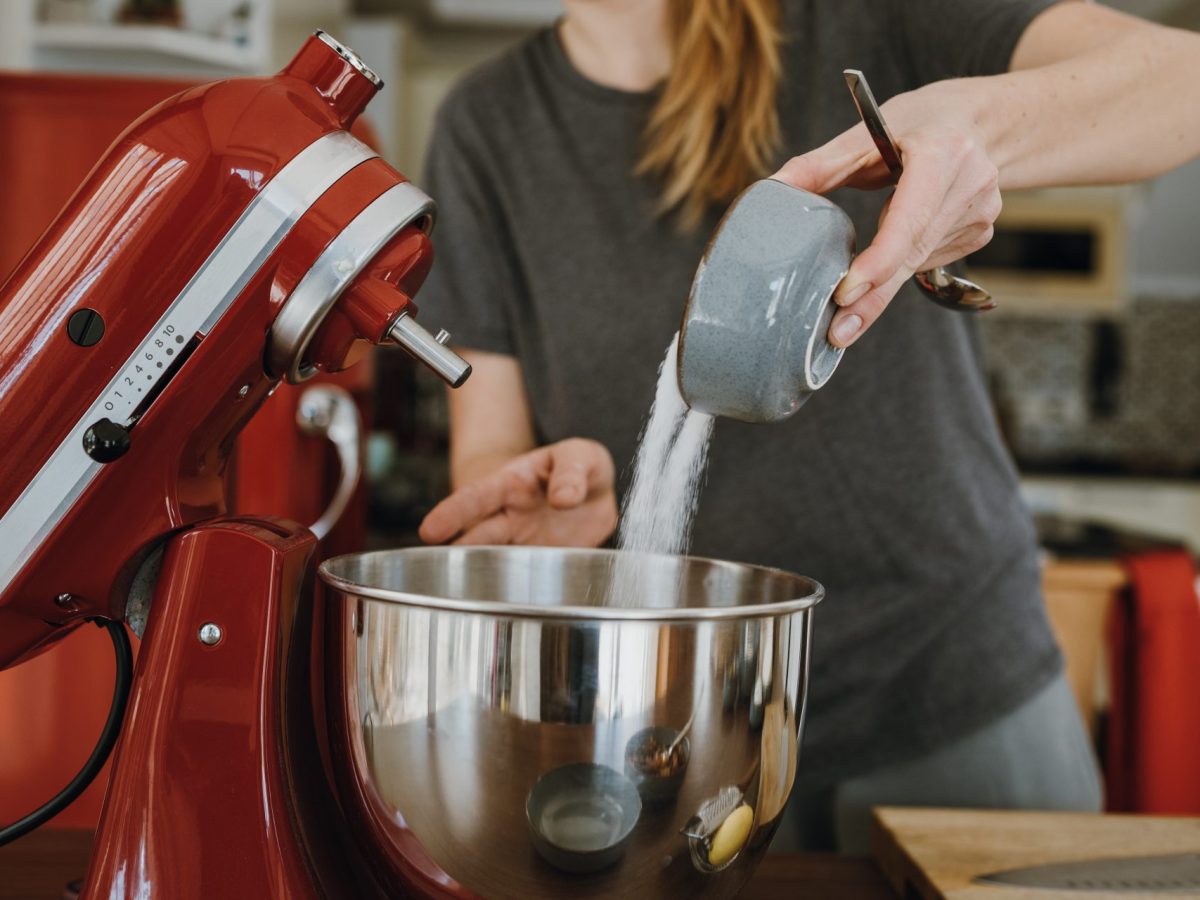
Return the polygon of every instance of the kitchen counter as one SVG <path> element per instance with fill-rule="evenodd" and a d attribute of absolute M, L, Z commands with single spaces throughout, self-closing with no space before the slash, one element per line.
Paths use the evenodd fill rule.
<path fill-rule="evenodd" d="M 767 857 L 742 895 L 757 900 L 791 900 L 797 897 L 819 897 L 823 900 L 897 900 L 877 866 L 870 859 L 850 859 L 831 854 L 782 854 Z M 91 847 L 92 833 L 85 830 L 43 829 L 0 849 L 0 900 L 59 900 L 65 882 L 83 874 Z"/>

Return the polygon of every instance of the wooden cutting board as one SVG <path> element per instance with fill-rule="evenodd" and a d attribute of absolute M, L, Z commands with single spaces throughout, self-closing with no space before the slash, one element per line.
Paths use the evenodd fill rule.
<path fill-rule="evenodd" d="M 873 853 L 898 896 L 928 900 L 1046 900 L 1052 897 L 1127 900 L 1139 895 L 1131 893 L 1090 893 L 1037 890 L 972 883 L 977 876 L 1011 868 L 1105 857 L 1149 855 L 1200 851 L 1200 818 L 1009 811 L 881 808 L 876 810 Z"/>

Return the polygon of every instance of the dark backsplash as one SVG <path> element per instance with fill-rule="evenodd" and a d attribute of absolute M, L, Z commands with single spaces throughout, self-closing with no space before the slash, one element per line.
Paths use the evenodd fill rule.
<path fill-rule="evenodd" d="M 416 529 L 426 513 L 449 492 L 448 457 L 448 412 L 444 384 L 424 367 L 416 364 L 404 353 L 385 349 L 376 354 L 376 388 L 374 402 L 374 439 L 388 447 L 381 464 L 376 463 L 369 490 L 369 526 L 371 547 L 394 547 L 419 543 Z"/>
<path fill-rule="evenodd" d="M 981 330 L 990 382 L 1002 428 L 1021 469 L 1032 472 L 1086 472 L 1174 477 L 1200 477 L 1200 300 L 1144 298 L 1131 303 L 1117 319 L 1053 318 L 1009 315 L 983 316 Z"/>

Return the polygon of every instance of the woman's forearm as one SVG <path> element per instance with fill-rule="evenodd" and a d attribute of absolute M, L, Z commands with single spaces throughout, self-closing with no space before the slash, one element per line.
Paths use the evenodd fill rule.
<path fill-rule="evenodd" d="M 1079 55 L 1046 66 L 985 78 L 965 79 L 954 84 L 962 93 L 962 101 L 973 109 L 975 122 L 986 143 L 988 155 L 998 168 L 1001 189 L 1016 190 L 1051 186 L 1131 182 L 1159 175 L 1200 155 L 1200 34 L 1163 27 L 1146 26 Z"/>
<path fill-rule="evenodd" d="M 1200 35 L 1154 25 L 1091 3 L 1058 3 L 1033 19 L 1018 42 L 1007 74 L 936 82 L 890 98 L 882 109 L 902 155 L 904 169 L 872 243 L 856 257 L 834 296 L 841 308 L 833 318 L 828 339 L 837 346 L 847 347 L 869 328 L 912 274 L 961 259 L 989 242 L 1001 204 L 1000 191 L 1055 186 L 1132 182 L 1160 174 L 1200 155 Z M 893 177 L 861 124 L 812 151 L 789 160 L 774 177 L 800 188 L 823 194 L 844 186 L 871 189 L 889 185 Z"/>

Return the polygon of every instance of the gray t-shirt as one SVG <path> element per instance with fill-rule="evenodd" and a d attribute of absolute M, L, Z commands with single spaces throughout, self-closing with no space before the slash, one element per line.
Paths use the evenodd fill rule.
<path fill-rule="evenodd" d="M 1043 612 L 1034 535 L 985 390 L 972 320 L 924 300 L 910 284 L 873 328 L 847 353 L 836 375 L 790 421 L 765 427 L 719 421 L 692 545 L 696 554 L 781 567 L 819 579 L 828 592 L 814 619 L 814 651 L 802 783 L 811 787 L 922 752 L 991 721 L 1025 701 L 1059 671 L 1060 660 Z M 628 93 L 596 85 L 572 68 L 553 29 L 545 31 L 469 76 L 454 90 L 439 113 L 424 186 L 440 205 L 434 271 L 418 299 L 466 347 L 515 355 L 522 364 L 538 436 L 543 443 L 581 435 L 606 444 L 625 478 L 653 393 L 657 369 L 678 323 L 697 262 L 720 210 L 692 235 L 656 214 L 657 186 L 631 174 L 655 93 Z M 787 156 L 815 148 L 858 121 L 841 73 L 846 66 L 865 70 L 880 100 L 942 78 L 1003 72 L 1027 23 L 1054 0 L 810 0 L 785 3 L 784 75 L 778 101 Z M 862 248 L 873 238 L 885 192 L 844 191 L 831 195 L 854 218 Z"/>

